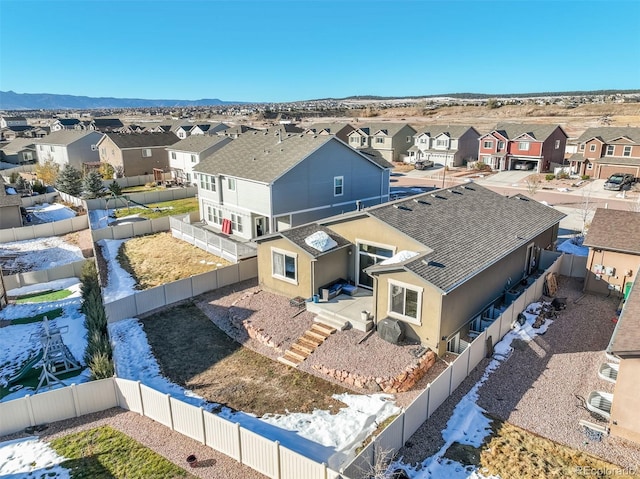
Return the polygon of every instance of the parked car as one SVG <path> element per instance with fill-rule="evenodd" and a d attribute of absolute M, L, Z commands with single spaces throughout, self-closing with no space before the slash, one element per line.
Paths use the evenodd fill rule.
<path fill-rule="evenodd" d="M 534 168 L 534 163 L 526 161 L 519 161 L 515 163 L 514 168 L 516 170 L 533 170 Z"/>
<path fill-rule="evenodd" d="M 423 170 L 434 166 L 434 162 L 431 160 L 421 160 L 416 162 L 414 166 L 416 170 Z"/>
<path fill-rule="evenodd" d="M 630 174 L 620 173 L 616 173 L 611 175 L 604 184 L 604 189 L 607 190 L 619 191 L 630 185 L 635 181 L 635 177 Z"/>

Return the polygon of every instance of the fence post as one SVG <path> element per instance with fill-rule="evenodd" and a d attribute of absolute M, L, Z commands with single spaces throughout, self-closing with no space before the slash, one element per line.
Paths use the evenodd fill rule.
<path fill-rule="evenodd" d="M 31 426 L 35 426 L 36 424 L 32 406 L 31 401 L 31 395 L 28 394 L 24 397 L 27 402 L 27 410 L 29 415 L 30 423 Z"/>
<path fill-rule="evenodd" d="M 74 406 L 76 417 L 79 417 L 81 414 L 79 401 L 77 393 L 77 389 L 75 383 L 72 383 L 70 387 L 72 392 Z"/>
<path fill-rule="evenodd" d="M 276 468 L 277 479 L 281 479 L 281 471 L 280 450 L 280 443 L 277 439 L 275 442 Z"/>
<path fill-rule="evenodd" d="M 242 451 L 242 444 L 241 437 L 240 424 L 236 422 L 236 427 L 238 442 L 239 459 L 237 460 L 242 464 L 243 464 Z"/>
<path fill-rule="evenodd" d="M 206 433 L 206 427 L 205 423 L 204 414 L 203 415 L 204 410 L 202 406 L 200 407 L 199 408 L 200 412 L 200 416 L 203 433 L 203 437 L 202 442 L 203 445 L 206 445 L 206 438 L 207 440 Z"/>
<path fill-rule="evenodd" d="M 323 468 L 323 479 L 328 479 L 327 463 L 323 462 L 321 464 Z"/>
<path fill-rule="evenodd" d="M 167 393 L 166 395 L 167 401 L 167 405 L 169 412 L 170 426 L 171 430 L 175 430 L 174 427 L 174 422 L 172 413 L 171 400 L 170 402 L 171 396 L 171 395 Z"/>
<path fill-rule="evenodd" d="M 144 403 L 141 390 L 141 381 L 139 380 L 137 381 L 139 397 L 141 406 L 141 413 L 139 413 L 143 416 L 145 416 L 144 409 Z"/>

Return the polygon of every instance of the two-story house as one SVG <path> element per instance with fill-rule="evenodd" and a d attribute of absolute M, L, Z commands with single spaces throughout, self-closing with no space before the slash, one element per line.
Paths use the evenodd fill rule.
<path fill-rule="evenodd" d="M 38 162 L 42 164 L 47 161 L 52 161 L 61 168 L 68 164 L 82 172 L 84 163 L 93 163 L 99 161 L 99 154 L 97 149 L 97 145 L 105 134 L 95 131 L 65 130 L 57 130 L 42 138 L 34 141 L 36 148 Z"/>
<path fill-rule="evenodd" d="M 474 127 L 461 125 L 432 125 L 417 132 L 414 138 L 414 145 L 409 148 L 405 161 L 411 163 L 423 160 L 429 160 L 450 167 L 462 166 L 467 161 L 476 161 L 478 152 L 478 139 L 481 135 Z"/>
<path fill-rule="evenodd" d="M 531 169 L 538 173 L 551 170 L 554 166 L 563 164 L 567 135 L 559 125 L 532 124 L 534 125 L 504 123 L 497 125 L 495 129 L 484 135 L 480 136 L 477 156 L 478 160 L 488 165 L 495 170 Z"/>
<path fill-rule="evenodd" d="M 505 291 L 536 271 L 541 249 L 551 249 L 556 241 L 560 220 L 566 215 L 521 195 L 506 197 L 473 183 L 416 196 L 329 218 L 257 239 L 259 284 L 264 288 L 290 297 L 310 298 L 330 282 L 341 279 L 357 286 L 359 296 L 371 292 L 371 314 L 376 324 L 386 319 L 395 322 L 407 337 L 441 354 L 447 351 L 458 353 L 460 341 L 465 338 L 485 311 L 496 303 L 505 304 Z M 329 237 L 333 241 L 317 242 L 318 233 Z M 348 304 L 354 298 L 346 298 Z"/>
<path fill-rule="evenodd" d="M 28 124 L 26 117 L 16 116 L 0 116 L 0 128 L 6 128 L 12 126 L 27 126 Z"/>
<path fill-rule="evenodd" d="M 99 162 L 108 163 L 117 170 L 121 170 L 124 176 L 131 176 L 152 174 L 154 170 L 169 171 L 169 159 L 167 148 L 180 140 L 173 132 L 162 132 L 150 133 L 146 132 L 136 134 L 106 133 L 98 143 Z"/>
<path fill-rule="evenodd" d="M 221 122 L 213 124 L 209 123 L 193 125 L 190 131 L 190 135 L 214 135 L 229 128 L 229 126 Z"/>
<path fill-rule="evenodd" d="M 121 131 L 124 125 L 120 119 L 116 118 L 109 118 L 99 117 L 93 119 L 89 124 L 89 129 L 92 130 L 99 131 L 104 133 L 109 132 Z"/>
<path fill-rule="evenodd" d="M 240 124 L 242 125 L 230 126 L 228 128 L 212 133 L 217 135 L 226 136 L 232 138 L 237 138 L 242 134 L 248 132 L 254 132 L 259 130 L 250 126 Z M 208 134 L 212 134 L 211 132 Z"/>
<path fill-rule="evenodd" d="M 597 179 L 605 179 L 615 173 L 628 173 L 640 178 L 640 128 L 634 127 L 599 127 L 587 129 L 576 141 L 577 145 L 577 152 L 569 157 L 571 171 L 580 175 L 587 175 Z"/>
<path fill-rule="evenodd" d="M 349 143 L 349 135 L 355 128 L 351 125 L 347 123 L 340 123 L 335 122 L 331 123 L 314 123 L 305 129 L 305 133 L 313 135 L 334 135 L 338 138 L 346 143 Z"/>
<path fill-rule="evenodd" d="M 405 123 L 374 123 L 370 124 L 358 125 L 354 129 L 347 134 L 349 147 L 366 150 L 374 156 L 378 156 L 389 162 L 403 161 L 409 149 L 413 144 L 416 131 L 413 127 Z"/>
<path fill-rule="evenodd" d="M 179 184 L 185 184 L 189 185 L 195 182 L 193 168 L 199 163 L 201 159 L 213 153 L 231 141 L 231 138 L 219 136 L 212 136 L 201 134 L 194 134 L 174 144 L 167 148 L 172 176 L 173 181 Z"/>
<path fill-rule="evenodd" d="M 85 126 L 79 119 L 75 118 L 64 118 L 62 119 L 58 119 L 53 122 L 50 126 L 51 133 L 52 132 L 64 130 L 84 130 Z"/>
<path fill-rule="evenodd" d="M 36 148 L 34 142 L 35 140 L 31 138 L 17 138 L 7 144 L 3 145 L 0 149 L 0 160 L 4 162 L 16 164 L 29 164 L 35 162 L 37 158 Z"/>
<path fill-rule="evenodd" d="M 285 229 L 321 218 L 388 201 L 390 168 L 390 163 L 360 153 L 333 136 L 298 134 L 283 134 L 280 128 L 269 131 L 258 131 L 244 133 L 214 153 L 201 160 L 194 170 L 197 175 L 201 218 L 215 229 L 246 239 Z"/>

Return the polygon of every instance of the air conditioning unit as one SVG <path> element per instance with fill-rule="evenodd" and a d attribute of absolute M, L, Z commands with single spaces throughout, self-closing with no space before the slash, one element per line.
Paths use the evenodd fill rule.
<path fill-rule="evenodd" d="M 615 268 L 613 267 L 605 267 L 604 272 L 607 276 L 614 276 L 615 274 Z"/>
<path fill-rule="evenodd" d="M 593 271 L 596 275 L 601 274 L 604 272 L 604 268 L 603 265 L 599 264 L 595 264 L 593 267 Z"/>

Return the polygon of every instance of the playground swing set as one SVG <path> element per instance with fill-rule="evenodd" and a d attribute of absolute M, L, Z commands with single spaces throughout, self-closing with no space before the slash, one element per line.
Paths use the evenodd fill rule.
<path fill-rule="evenodd" d="M 38 339 L 42 347 L 37 354 L 30 358 L 20 371 L 8 379 L 7 387 L 12 386 L 29 374 L 33 368 L 41 367 L 41 371 L 38 384 L 35 390 L 36 394 L 43 386 L 48 387 L 53 384 L 60 384 L 66 386 L 57 376 L 70 372 L 82 369 L 81 365 L 74 357 L 62 340 L 62 334 L 68 333 L 68 326 L 60 327 L 51 327 L 46 316 L 43 318 L 43 332 L 31 334 L 30 340 Z"/>

